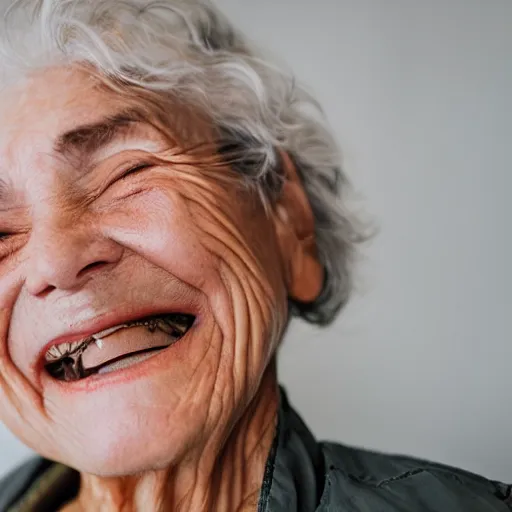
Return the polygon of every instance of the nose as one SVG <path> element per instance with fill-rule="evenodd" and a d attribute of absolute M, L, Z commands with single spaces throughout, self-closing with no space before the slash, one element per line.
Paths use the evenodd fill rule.
<path fill-rule="evenodd" d="M 121 258 L 124 249 L 114 241 L 104 236 L 91 220 L 73 218 L 54 220 L 50 222 L 46 221 L 33 226 L 32 232 L 28 245 L 27 269 L 25 283 L 27 289 L 32 295 L 40 296 L 57 289 L 70 291 L 79 289 L 96 274 L 110 266 L 114 266 Z"/>

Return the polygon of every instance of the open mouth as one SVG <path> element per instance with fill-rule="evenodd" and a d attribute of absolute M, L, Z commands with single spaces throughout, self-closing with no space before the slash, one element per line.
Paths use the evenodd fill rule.
<path fill-rule="evenodd" d="M 131 366 L 152 356 L 157 352 L 167 348 L 183 337 L 193 324 L 195 319 L 193 315 L 174 313 L 147 317 L 115 326 L 76 342 L 54 345 L 48 349 L 45 355 L 45 369 L 53 378 L 63 381 L 74 381 L 83 379 L 95 374 L 107 373 Z"/>

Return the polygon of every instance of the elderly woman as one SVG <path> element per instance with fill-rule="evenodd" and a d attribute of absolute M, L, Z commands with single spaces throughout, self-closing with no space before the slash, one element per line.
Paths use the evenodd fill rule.
<path fill-rule="evenodd" d="M 1 511 L 255 511 L 265 512 L 362 511 L 512 511 L 510 487 L 461 471 L 413 459 L 384 456 L 329 443 L 317 443 L 277 385 L 276 351 L 292 316 L 327 325 L 348 299 L 353 248 L 360 238 L 336 197 L 346 184 L 339 168 L 336 146 L 315 103 L 291 78 L 261 58 L 209 3 L 187 0 L 21 0 L 3 8 L 1 25 L 0 230 L 0 418 L 25 443 L 41 455 L 13 472 L 0 485 Z"/>

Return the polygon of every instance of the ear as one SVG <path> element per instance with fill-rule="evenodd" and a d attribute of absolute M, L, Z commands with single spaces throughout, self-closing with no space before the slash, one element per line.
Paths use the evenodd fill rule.
<path fill-rule="evenodd" d="M 281 195 L 275 207 L 275 222 L 277 234 L 289 297 L 299 302 L 309 303 L 317 299 L 321 292 L 324 278 L 324 270 L 318 258 L 317 254 L 314 219 L 312 209 L 295 165 L 287 153 L 281 151 L 281 159 L 284 169 L 285 181 L 282 188 Z"/>

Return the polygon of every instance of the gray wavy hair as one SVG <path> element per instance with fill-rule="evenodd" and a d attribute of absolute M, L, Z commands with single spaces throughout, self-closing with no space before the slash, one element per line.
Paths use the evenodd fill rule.
<path fill-rule="evenodd" d="M 208 0 L 15 0 L 0 15 L 0 84 L 5 85 L 35 70 L 54 65 L 77 63 L 89 64 L 113 83 L 131 88 L 141 88 L 174 98 L 203 111 L 216 127 L 220 148 L 247 184 L 256 188 L 268 206 L 277 199 L 282 178 L 279 151 L 286 151 L 295 163 L 314 213 L 318 255 L 325 269 L 325 279 L 321 296 L 310 304 L 291 302 L 291 312 L 313 323 L 328 324 L 347 301 L 352 287 L 351 267 L 355 244 L 363 239 L 339 197 L 350 187 L 340 167 L 340 154 L 318 103 L 291 75 L 260 55 Z"/>

